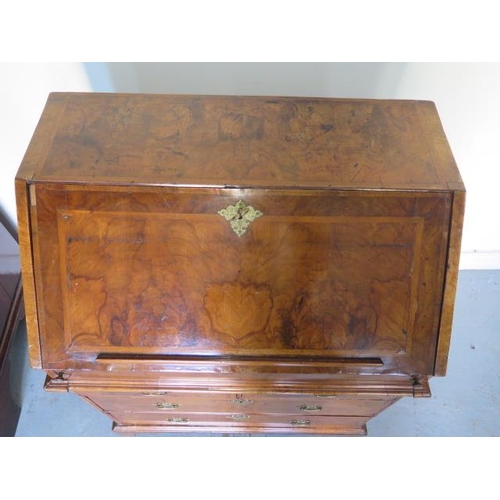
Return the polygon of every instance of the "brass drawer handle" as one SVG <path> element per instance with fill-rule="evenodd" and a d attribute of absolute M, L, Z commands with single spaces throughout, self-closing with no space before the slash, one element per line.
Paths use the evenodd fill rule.
<path fill-rule="evenodd" d="M 155 406 L 156 406 L 157 409 L 178 409 L 181 405 L 177 403 L 163 402 L 157 402 Z"/>
<path fill-rule="evenodd" d="M 238 406 L 247 406 L 254 403 L 255 402 L 254 400 L 246 399 L 231 399 L 233 400 L 228 400 L 228 402 L 234 404 Z"/>
<path fill-rule="evenodd" d="M 166 421 L 170 423 L 185 423 L 189 422 L 189 420 L 188 418 L 180 417 L 173 417 L 171 418 L 167 418 Z"/>
<path fill-rule="evenodd" d="M 224 209 L 219 210 L 217 213 L 229 222 L 234 232 L 240 237 L 246 232 L 251 222 L 264 214 L 260 211 L 255 209 L 251 206 L 246 204 L 243 200 L 239 200 L 235 205 L 229 205 Z"/>
<path fill-rule="evenodd" d="M 320 405 L 302 405 L 298 408 L 303 411 L 310 412 L 320 411 L 324 408 Z"/>
<path fill-rule="evenodd" d="M 168 395 L 168 392 L 166 391 L 153 391 L 149 392 L 142 392 L 142 395 L 147 396 L 163 396 Z"/>
<path fill-rule="evenodd" d="M 309 420 L 294 420 L 296 419 L 290 421 L 291 425 L 302 426 L 307 426 L 311 424 L 311 421 Z"/>
<path fill-rule="evenodd" d="M 230 414 L 225 417 L 236 421 L 241 421 L 247 419 L 251 418 L 250 417 L 249 415 L 241 414 Z"/>

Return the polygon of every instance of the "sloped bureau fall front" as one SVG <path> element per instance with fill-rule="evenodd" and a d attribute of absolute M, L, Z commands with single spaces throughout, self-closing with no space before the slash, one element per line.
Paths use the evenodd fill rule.
<path fill-rule="evenodd" d="M 290 98 L 51 93 L 16 179 L 20 238 L 31 365 L 47 372 L 46 390 L 73 391 L 112 418 L 116 432 L 209 431 L 257 433 L 365 434 L 367 421 L 403 396 L 430 396 L 428 378 L 445 374 L 451 330 L 465 192 L 433 103 L 428 102 Z"/>

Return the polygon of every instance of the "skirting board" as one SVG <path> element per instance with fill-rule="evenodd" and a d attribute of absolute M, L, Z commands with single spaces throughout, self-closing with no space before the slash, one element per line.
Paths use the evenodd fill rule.
<path fill-rule="evenodd" d="M 461 252 L 459 269 L 500 269 L 500 250 L 468 250 Z"/>

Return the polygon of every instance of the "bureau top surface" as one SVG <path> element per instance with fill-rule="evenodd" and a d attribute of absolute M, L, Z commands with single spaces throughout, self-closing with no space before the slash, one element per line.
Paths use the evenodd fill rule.
<path fill-rule="evenodd" d="M 77 93 L 51 93 L 17 176 L 32 181 L 77 183 L 259 188 L 386 189 L 447 190 L 464 188 L 434 104 L 427 101 L 366 100 L 319 98 Z"/>

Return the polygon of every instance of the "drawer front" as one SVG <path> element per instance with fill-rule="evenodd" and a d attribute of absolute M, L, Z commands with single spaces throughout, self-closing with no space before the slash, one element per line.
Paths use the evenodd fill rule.
<path fill-rule="evenodd" d="M 140 394 L 107 393 L 101 394 L 97 393 L 83 395 L 89 400 L 104 411 L 125 413 L 134 412 L 152 412 L 170 414 L 182 412 L 187 414 L 201 412 L 234 414 L 232 413 L 257 414 L 285 414 L 296 415 L 300 418 L 310 416 L 374 416 L 398 399 L 396 398 L 372 398 L 334 397 L 266 395 L 256 394 L 178 394 L 172 393 L 163 394 L 159 393 L 150 395 Z"/>
<path fill-rule="evenodd" d="M 319 428 L 338 427 L 362 427 L 370 417 L 341 416 L 312 416 L 276 415 L 258 415 L 243 413 L 229 413 L 225 414 L 215 413 L 172 413 L 167 415 L 161 412 L 141 413 L 109 412 L 110 416 L 120 425 L 156 426 L 204 428 L 212 428 L 249 429 L 276 428 L 287 429 L 291 431 L 311 430 Z"/>
<path fill-rule="evenodd" d="M 441 301 L 450 211 L 449 193 L 377 193 L 349 191 L 282 191 L 214 189 L 95 189 L 36 185 L 35 281 L 39 300 L 41 332 L 46 367 L 58 366 L 64 358 L 81 367 L 101 355 L 132 356 L 135 363 L 152 356 L 203 356 L 205 360 L 241 356 L 247 359 L 305 357 L 337 360 L 378 359 L 385 374 L 392 368 L 409 373 L 427 373 L 433 364 Z"/>

